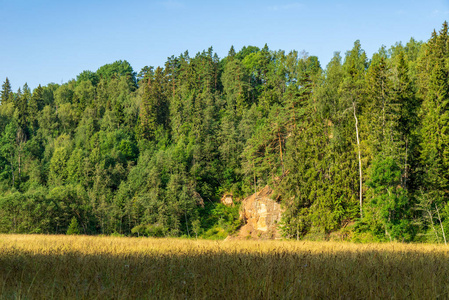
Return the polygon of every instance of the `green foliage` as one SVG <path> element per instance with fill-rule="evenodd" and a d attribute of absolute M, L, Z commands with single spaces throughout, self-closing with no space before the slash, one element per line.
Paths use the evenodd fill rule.
<path fill-rule="evenodd" d="M 91 71 L 86 70 L 79 74 L 76 79 L 78 83 L 80 83 L 84 81 L 88 81 L 91 82 L 92 85 L 95 86 L 99 83 L 100 79 L 100 77 L 98 74 Z"/>
<path fill-rule="evenodd" d="M 196 239 L 197 238 L 199 233 L 201 233 L 201 221 L 198 219 L 192 222 L 192 230 L 195 234 Z"/>
<path fill-rule="evenodd" d="M 232 47 L 225 58 L 219 59 L 211 47 L 191 57 L 188 52 L 168 58 L 163 68 L 144 67 L 137 77 L 128 61 L 118 61 L 100 67 L 96 72 L 84 71 L 68 83 L 39 86 L 32 92 L 26 84 L 14 94 L 7 77 L 2 86 L 0 102 L 0 232 L 66 233 L 76 219 L 79 231 L 88 234 L 111 234 L 147 236 L 178 236 L 222 238 L 235 232 L 241 224 L 237 207 L 227 207 L 217 202 L 223 194 L 231 192 L 236 198 L 243 198 L 269 184 L 283 207 L 282 232 L 289 238 L 327 238 L 349 230 L 357 241 L 425 241 L 444 242 L 449 223 L 448 187 L 449 183 L 449 110 L 448 27 L 447 23 L 425 43 L 411 39 L 405 46 L 399 42 L 389 49 L 382 47 L 369 60 L 359 41 L 343 57 L 336 53 L 326 68 L 322 68 L 317 57 L 295 51 L 288 52 L 248 46 L 238 51 Z"/>
<path fill-rule="evenodd" d="M 72 218 L 66 233 L 68 235 L 76 235 L 80 234 L 80 230 L 78 222 L 76 218 L 77 217 L 74 217 Z"/>
<path fill-rule="evenodd" d="M 81 73 L 82 74 L 81 80 L 87 76 L 87 77 L 98 78 L 108 80 L 119 77 L 124 77 L 128 83 L 129 87 L 134 88 L 136 87 L 137 82 L 136 78 L 136 74 L 130 64 L 126 61 L 119 60 L 111 64 L 107 64 L 101 67 L 97 70 L 96 75 L 89 76 L 89 74 L 85 74 Z M 93 86 L 96 83 L 92 82 Z M 89 78 L 91 82 L 91 78 Z"/>
<path fill-rule="evenodd" d="M 138 236 L 160 237 L 163 237 L 167 235 L 167 230 L 163 225 L 159 224 L 150 224 L 146 225 L 139 225 L 133 228 L 132 227 L 131 233 Z"/>
<path fill-rule="evenodd" d="M 0 96 L 0 101 L 1 105 L 5 105 L 9 102 L 12 102 L 13 100 L 13 93 L 11 87 L 11 85 L 8 78 L 6 76 L 6 78 L 3 84 L 2 83 L 2 88 Z"/>
<path fill-rule="evenodd" d="M 371 178 L 367 185 L 371 188 L 374 195 L 370 202 L 365 205 L 365 214 L 364 218 L 361 222 L 365 223 L 369 228 L 372 233 L 382 239 L 401 241 L 411 241 L 414 234 L 410 217 L 410 207 L 409 200 L 405 191 L 400 184 L 401 180 L 401 169 L 392 157 L 373 162 Z"/>
<path fill-rule="evenodd" d="M 200 227 L 203 233 L 200 237 L 211 239 L 224 239 L 230 234 L 234 233 L 242 224 L 239 218 L 239 205 L 231 206 L 227 206 L 223 204 L 219 203 L 207 203 L 204 208 L 201 209 L 200 212 L 201 217 L 200 224 L 198 224 L 198 220 L 195 220 L 197 226 L 200 225 Z"/>

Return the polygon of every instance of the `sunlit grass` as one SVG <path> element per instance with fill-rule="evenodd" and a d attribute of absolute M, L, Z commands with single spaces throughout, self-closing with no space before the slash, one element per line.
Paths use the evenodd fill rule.
<path fill-rule="evenodd" d="M 373 298 L 432 299 L 449 297 L 449 248 L 437 245 L 389 244 L 359 244 L 324 242 L 256 241 L 211 241 L 197 240 L 70 236 L 17 235 L 0 235 L 0 298 L 35 299 L 64 299 L 68 298 L 101 299 L 145 299 L 149 298 L 208 299 L 291 299 L 305 298 L 320 299 L 329 298 L 356 299 Z"/>

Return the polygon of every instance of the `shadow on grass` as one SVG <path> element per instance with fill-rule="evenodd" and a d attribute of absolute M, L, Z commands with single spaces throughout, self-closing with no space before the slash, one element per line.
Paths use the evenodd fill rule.
<path fill-rule="evenodd" d="M 320 253 L 275 251 L 271 253 L 245 253 L 241 252 L 229 253 L 213 251 L 193 254 L 161 254 L 141 253 L 113 255 L 108 253 L 91 255 L 75 252 L 35 254 L 13 249 L 0 252 L 0 298 L 56 299 L 77 298 L 96 299 L 131 299 L 154 298 L 201 299 L 205 298 L 230 299 L 273 299 L 330 298 L 334 299 L 391 298 L 418 298 L 432 299 L 449 297 L 449 262 L 446 255 L 440 253 L 432 254 L 417 252 L 400 252 L 379 251 Z"/>

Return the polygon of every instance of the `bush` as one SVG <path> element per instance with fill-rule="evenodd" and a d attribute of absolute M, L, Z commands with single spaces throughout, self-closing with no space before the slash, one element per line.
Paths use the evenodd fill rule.
<path fill-rule="evenodd" d="M 139 236 L 161 237 L 163 237 L 167 235 L 167 230 L 163 225 L 156 223 L 155 224 L 139 225 L 131 229 L 132 234 Z"/>
<path fill-rule="evenodd" d="M 74 216 L 71 220 L 71 222 L 67 230 L 67 235 L 76 235 L 80 234 L 80 230 L 78 222 L 76 218 Z"/>

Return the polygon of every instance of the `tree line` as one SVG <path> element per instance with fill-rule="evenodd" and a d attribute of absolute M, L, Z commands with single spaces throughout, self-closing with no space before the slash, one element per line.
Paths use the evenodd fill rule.
<path fill-rule="evenodd" d="M 338 52 L 324 69 L 317 57 L 295 51 L 286 52 L 248 46 L 237 52 L 232 46 L 226 57 L 221 59 L 210 48 L 191 57 L 188 52 L 168 58 L 163 67 L 145 67 L 137 74 L 126 60 L 101 66 L 96 72 L 84 71 L 68 83 L 40 85 L 32 91 L 27 85 L 13 93 L 8 77 L 3 83 L 0 98 L 0 231 L 23 233 L 66 233 L 68 229 L 87 234 L 123 234 L 127 235 L 223 237 L 239 228 L 238 207 L 226 207 L 218 202 L 224 193 L 231 193 L 239 200 L 267 185 L 273 188 L 284 210 L 281 230 L 287 238 L 300 238 L 317 234 L 348 233 L 354 240 L 446 242 L 445 232 L 449 229 L 449 51 L 448 25 L 446 21 L 425 43 L 412 39 L 406 44 L 398 43 L 387 49 L 384 45 L 369 60 L 359 41 L 343 56 Z"/>

